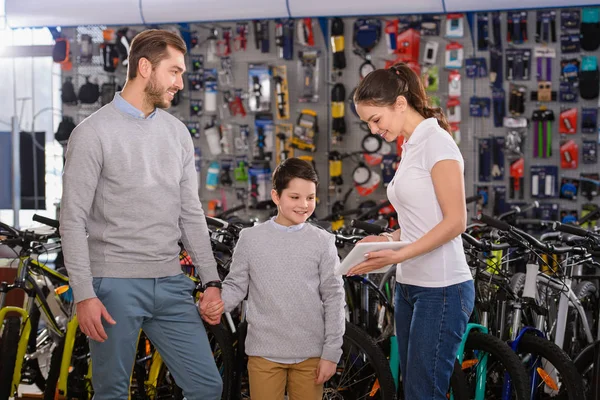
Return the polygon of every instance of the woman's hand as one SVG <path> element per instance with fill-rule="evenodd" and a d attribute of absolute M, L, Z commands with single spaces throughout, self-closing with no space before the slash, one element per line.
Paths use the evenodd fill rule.
<path fill-rule="evenodd" d="M 381 242 L 386 242 L 388 241 L 387 237 L 383 236 L 373 235 L 369 235 L 371 236 L 367 236 L 356 243 L 362 243 Z"/>
<path fill-rule="evenodd" d="M 368 273 L 372 271 L 377 270 L 386 266 L 400 263 L 402 260 L 400 250 L 394 250 L 387 249 L 383 250 L 375 251 L 365 254 L 367 260 L 355 266 L 348 271 L 347 276 L 360 275 Z"/>

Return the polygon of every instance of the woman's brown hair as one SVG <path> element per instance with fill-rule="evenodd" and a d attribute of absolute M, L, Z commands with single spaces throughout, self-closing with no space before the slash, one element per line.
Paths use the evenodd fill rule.
<path fill-rule="evenodd" d="M 370 73 L 361 81 L 356 90 L 353 99 L 355 104 L 362 103 L 367 105 L 381 107 L 394 105 L 399 95 L 406 98 L 408 105 L 425 118 L 435 117 L 442 128 L 451 133 L 450 126 L 442 109 L 438 107 L 430 107 L 428 98 L 425 89 L 419 76 L 405 63 L 398 63 L 387 69 L 378 69 Z"/>

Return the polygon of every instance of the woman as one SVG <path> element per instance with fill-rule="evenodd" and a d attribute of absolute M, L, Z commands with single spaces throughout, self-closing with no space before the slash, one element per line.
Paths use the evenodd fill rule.
<path fill-rule="evenodd" d="M 445 400 L 458 347 L 474 305 L 474 284 L 465 257 L 460 234 L 465 230 L 466 214 L 463 170 L 464 161 L 458 148 L 449 133 L 449 126 L 442 110 L 429 107 L 425 91 L 420 79 L 406 64 L 400 63 L 390 68 L 373 71 L 359 85 L 353 98 L 360 118 L 368 123 L 371 131 L 391 143 L 402 135 L 405 140 L 401 162 L 392 181 L 387 187 L 387 195 L 398 214 L 400 229 L 390 234 L 368 237 L 362 241 L 404 240 L 411 243 L 399 250 L 380 250 L 366 255 L 367 260 L 350 270 L 349 275 L 364 274 L 390 264 L 398 263 L 395 314 L 399 352 L 405 397 L 410 400 L 433 399 Z"/>

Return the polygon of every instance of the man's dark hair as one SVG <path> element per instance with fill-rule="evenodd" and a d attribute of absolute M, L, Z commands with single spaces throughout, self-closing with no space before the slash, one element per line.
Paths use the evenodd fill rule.
<path fill-rule="evenodd" d="M 177 34 L 167 30 L 150 29 L 142 32 L 135 36 L 131 44 L 130 48 L 128 70 L 128 79 L 133 79 L 137 76 L 139 60 L 144 57 L 149 60 L 153 68 L 156 68 L 159 63 L 168 56 L 168 49 L 169 46 L 186 55 L 186 45 L 183 39 Z"/>
<path fill-rule="evenodd" d="M 295 178 L 299 178 L 313 182 L 318 186 L 318 177 L 316 172 L 312 165 L 306 161 L 298 158 L 289 158 L 280 163 L 275 170 L 272 177 L 272 186 L 279 196 L 281 195 L 282 191 L 288 187 L 290 181 Z"/>

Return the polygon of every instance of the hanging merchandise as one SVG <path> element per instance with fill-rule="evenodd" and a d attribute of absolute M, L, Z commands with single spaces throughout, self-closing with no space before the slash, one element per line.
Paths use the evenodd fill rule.
<path fill-rule="evenodd" d="M 235 45 L 234 47 L 236 51 L 246 51 L 247 47 L 249 29 L 248 27 L 248 23 L 244 22 L 238 22 L 236 25 L 236 35 L 234 39 L 235 41 Z"/>
<path fill-rule="evenodd" d="M 447 14 L 446 29 L 446 38 L 460 38 L 464 37 L 464 15 L 459 13 Z"/>
<path fill-rule="evenodd" d="M 425 45 L 425 50 L 423 56 L 423 64 L 429 65 L 433 65 L 437 64 L 437 55 L 439 47 L 439 43 L 435 41 L 427 41 Z"/>
<path fill-rule="evenodd" d="M 368 54 L 379 42 L 381 37 L 382 25 L 381 21 L 378 19 L 369 19 L 359 18 L 354 22 L 353 29 L 353 45 L 363 50 Z"/>
<path fill-rule="evenodd" d="M 472 79 L 479 78 L 483 78 L 488 76 L 486 59 L 482 57 L 472 57 L 466 59 L 465 63 L 466 67 L 466 73 L 467 77 Z"/>
<path fill-rule="evenodd" d="M 211 64 L 217 62 L 219 57 L 218 44 L 218 32 L 216 28 L 209 29 L 211 32 L 207 39 L 207 43 L 206 62 Z"/>
<path fill-rule="evenodd" d="M 581 191 L 581 195 L 587 199 L 588 201 L 592 201 L 598 194 L 598 189 L 599 187 L 598 182 L 600 179 L 600 174 L 596 173 L 580 173 L 581 180 L 580 181 Z"/>
<path fill-rule="evenodd" d="M 396 63 L 402 61 L 408 63 L 410 62 L 415 63 L 419 63 L 420 39 L 420 34 L 418 30 L 412 29 L 408 29 L 398 35 L 397 40 L 397 45 L 396 54 L 398 54 L 398 58 L 393 62 Z"/>
<path fill-rule="evenodd" d="M 496 127 L 502 127 L 504 118 L 506 114 L 506 103 L 505 94 L 504 90 L 493 87 L 492 92 L 493 113 L 494 125 Z"/>
<path fill-rule="evenodd" d="M 79 63 L 91 63 L 94 51 L 94 47 L 91 36 L 87 34 L 82 34 L 81 36 L 79 48 Z"/>
<path fill-rule="evenodd" d="M 188 76 L 188 85 L 191 91 L 201 91 L 204 87 L 204 69 L 202 69 L 202 72 L 195 73 L 191 73 L 187 74 Z"/>
<path fill-rule="evenodd" d="M 221 57 L 220 62 L 220 68 L 218 72 L 218 77 L 220 86 L 225 87 L 232 87 L 234 84 L 234 78 L 232 61 L 231 57 L 227 56 L 228 57 Z"/>
<path fill-rule="evenodd" d="M 194 147 L 194 156 L 195 168 L 196 172 L 200 172 L 202 168 L 202 153 L 200 148 L 198 147 Z"/>
<path fill-rule="evenodd" d="M 598 64 L 596 56 L 582 56 L 581 63 L 581 67 L 579 77 L 579 88 L 580 94 L 583 99 L 589 100 L 597 98 L 599 96 L 600 84 L 600 73 L 598 68 Z"/>
<path fill-rule="evenodd" d="M 560 222 L 563 224 L 576 224 L 576 223 L 578 219 L 578 211 L 576 210 L 569 210 L 561 209 L 560 214 Z"/>
<path fill-rule="evenodd" d="M 236 159 L 236 166 L 234 169 L 234 178 L 236 182 L 248 183 L 249 179 L 248 172 L 248 162 L 245 156 L 237 156 Z"/>
<path fill-rule="evenodd" d="M 190 32 L 190 49 L 193 49 L 197 47 L 199 43 L 199 35 L 197 31 L 194 31 Z"/>
<path fill-rule="evenodd" d="M 530 80 L 531 56 L 531 49 L 518 49 L 512 48 L 505 51 L 506 57 L 506 62 L 507 80 Z"/>
<path fill-rule="evenodd" d="M 504 149 L 505 147 L 505 137 L 501 136 L 499 137 L 494 137 L 492 140 L 492 161 L 491 176 L 494 181 L 504 181 L 505 165 Z"/>
<path fill-rule="evenodd" d="M 392 54 L 398 51 L 397 44 L 398 44 L 397 40 L 399 29 L 399 19 L 394 19 L 392 20 L 386 21 L 385 26 L 385 34 L 387 49 L 387 54 Z"/>
<path fill-rule="evenodd" d="M 271 107 L 271 97 L 270 78 L 269 67 L 265 64 L 249 64 L 248 69 L 249 96 L 248 103 L 250 111 L 255 112 L 270 111 Z"/>
<path fill-rule="evenodd" d="M 532 100 L 542 102 L 556 101 L 556 92 L 552 92 L 552 63 L 556 55 L 555 50 L 547 47 L 536 47 L 534 50 L 537 64 L 536 77 L 538 84 L 538 88 L 537 92 L 532 92 Z"/>
<path fill-rule="evenodd" d="M 561 30 L 575 30 L 580 31 L 580 9 L 560 9 Z"/>
<path fill-rule="evenodd" d="M 439 68 L 436 64 L 423 68 L 422 77 L 422 81 L 424 86 L 427 91 L 436 92 L 439 90 Z"/>
<path fill-rule="evenodd" d="M 597 133 L 598 117 L 598 108 L 582 108 L 581 125 L 581 133 Z"/>
<path fill-rule="evenodd" d="M 587 7 L 582 9 L 581 24 L 581 46 L 584 51 L 596 51 L 600 45 L 600 8 L 596 7 Z"/>
<path fill-rule="evenodd" d="M 527 119 L 523 117 L 515 118 L 508 117 L 504 119 L 504 127 L 507 128 L 507 132 L 505 140 L 505 153 L 507 157 L 511 158 L 524 156 L 524 151 L 525 139 L 528 123 Z"/>
<path fill-rule="evenodd" d="M 460 97 L 462 92 L 461 77 L 460 73 L 455 70 L 451 70 L 448 76 L 448 95 L 451 97 Z"/>
<path fill-rule="evenodd" d="M 217 103 L 218 81 L 218 74 L 216 69 L 212 68 L 213 69 L 205 69 L 204 74 L 204 84 L 205 88 L 204 97 L 204 108 L 207 113 L 217 113 Z"/>
<path fill-rule="evenodd" d="M 100 45 L 102 56 L 103 63 L 103 67 L 104 71 L 110 73 L 115 72 L 119 64 L 119 60 L 120 60 L 118 51 L 115 43 L 104 42 Z"/>
<path fill-rule="evenodd" d="M 284 160 L 289 158 L 294 157 L 294 150 L 290 143 L 293 133 L 293 124 L 277 124 L 275 127 L 276 147 L 276 163 L 279 164 Z"/>
<path fill-rule="evenodd" d="M 200 138 L 200 122 L 196 121 L 186 121 L 185 124 L 192 137 L 197 139 Z"/>
<path fill-rule="evenodd" d="M 491 12 L 492 24 L 492 40 L 490 44 L 490 50 L 494 49 L 498 51 L 502 49 L 503 45 L 502 34 L 501 21 L 502 17 L 500 12 L 496 11 L 497 12 Z"/>
<path fill-rule="evenodd" d="M 291 141 L 291 146 L 300 150 L 312 152 L 316 151 L 316 142 L 318 131 L 318 121 L 317 114 L 315 111 L 307 109 L 303 109 L 298 117 L 296 125 L 294 128 L 293 135 Z"/>
<path fill-rule="evenodd" d="M 203 115 L 203 100 L 201 99 L 190 99 L 190 115 L 194 117 L 199 117 Z"/>
<path fill-rule="evenodd" d="M 516 198 L 523 199 L 524 197 L 524 158 L 519 158 L 511 162 L 510 171 L 510 180 L 509 195 L 512 200 Z"/>
<path fill-rule="evenodd" d="M 257 113 L 255 119 L 255 133 L 254 160 L 271 161 L 274 147 L 274 141 L 275 127 L 273 121 L 273 117 L 271 113 Z"/>
<path fill-rule="evenodd" d="M 60 36 L 55 38 L 55 43 L 53 47 L 52 56 L 54 62 L 60 64 L 62 71 L 68 71 L 72 69 L 72 62 L 70 58 L 71 54 L 70 49 L 70 42 L 68 38 L 60 37 Z"/>
<path fill-rule="evenodd" d="M 519 12 L 514 11 L 507 13 L 507 43 L 519 44 L 527 42 L 528 38 L 527 31 L 527 18 L 528 14 L 527 11 L 523 11 Z"/>
<path fill-rule="evenodd" d="M 64 115 L 60 123 L 54 136 L 56 141 L 58 141 L 62 146 L 66 146 L 72 132 L 76 127 L 72 117 Z"/>
<path fill-rule="evenodd" d="M 562 102 L 574 103 L 578 102 L 578 92 L 577 88 L 579 85 L 575 85 L 570 82 L 560 82 L 559 87 L 559 101 Z"/>
<path fill-rule="evenodd" d="M 307 102 L 317 103 L 319 99 L 318 91 L 319 87 L 319 68 L 320 50 L 304 50 L 299 52 L 298 71 L 300 93 L 298 101 L 302 103 Z"/>
<path fill-rule="evenodd" d="M 262 54 L 263 53 L 269 53 L 270 49 L 269 30 L 269 20 L 254 20 L 253 23 L 255 44 L 256 50 L 260 50 Z"/>
<path fill-rule="evenodd" d="M 233 128 L 231 124 L 226 123 L 222 123 L 220 126 L 221 139 L 220 142 L 223 154 L 227 155 L 231 155 L 232 153 L 233 132 Z"/>
<path fill-rule="evenodd" d="M 242 89 L 235 89 L 234 91 L 228 90 L 223 91 L 223 96 L 224 106 L 229 112 L 229 116 L 233 117 L 237 116 L 244 117 L 246 116 L 246 111 L 242 99 Z M 221 117 L 224 118 L 224 116 Z"/>
<path fill-rule="evenodd" d="M 244 124 L 239 125 L 239 135 L 234 140 L 235 149 L 237 154 L 247 154 L 249 150 L 249 141 L 250 129 L 248 125 Z"/>
<path fill-rule="evenodd" d="M 563 177 L 561 180 L 560 190 L 559 197 L 564 199 L 571 200 L 577 200 L 577 194 L 578 196 L 580 182 L 576 179 Z"/>
<path fill-rule="evenodd" d="M 502 54 L 501 50 L 494 48 L 490 48 L 490 82 L 494 88 L 502 89 L 503 85 L 503 61 Z"/>
<path fill-rule="evenodd" d="M 78 97 L 79 101 L 83 104 L 95 104 L 98 100 L 100 96 L 100 89 L 98 84 L 90 82 L 90 78 L 86 76 L 86 81 L 84 85 L 81 86 L 79 90 Z"/>
<path fill-rule="evenodd" d="M 464 51 L 463 47 L 460 43 L 456 42 L 452 42 L 446 45 L 445 58 L 445 68 L 450 69 L 458 69 L 462 68 L 464 55 Z"/>
<path fill-rule="evenodd" d="M 345 99 L 346 93 L 344 85 L 341 83 L 337 83 L 332 87 L 331 96 L 332 136 L 333 144 L 340 143 L 344 134 L 346 133 L 345 110 Z"/>
<path fill-rule="evenodd" d="M 376 190 L 379 185 L 381 181 L 381 176 L 367 167 L 366 163 L 360 162 L 353 171 L 352 176 L 357 192 L 362 196 L 367 196 L 371 194 Z"/>
<path fill-rule="evenodd" d="M 441 19 L 441 15 L 424 14 L 426 15 L 421 15 L 420 27 L 414 27 L 420 30 L 421 36 L 436 36 L 434 37 L 440 36 Z"/>
<path fill-rule="evenodd" d="M 577 131 L 578 108 L 570 108 L 568 109 L 564 109 L 560 112 L 559 127 L 559 133 L 564 134 L 575 134 Z"/>
<path fill-rule="evenodd" d="M 562 54 L 579 53 L 581 50 L 580 33 L 571 33 L 563 31 L 560 36 L 561 50 Z"/>
<path fill-rule="evenodd" d="M 207 190 L 212 191 L 216 190 L 219 183 L 220 165 L 218 161 L 214 161 L 210 163 L 210 164 L 207 170 L 206 182 L 205 186 Z"/>
<path fill-rule="evenodd" d="M 207 123 L 204 128 L 204 133 L 206 137 L 210 152 L 213 156 L 217 156 L 222 153 L 220 132 L 218 127 L 214 118 L 211 118 Z"/>
<path fill-rule="evenodd" d="M 398 157 L 394 154 L 388 154 L 383 156 L 382 165 L 382 172 L 383 184 L 386 188 L 392 180 L 395 175 L 396 170 L 399 162 Z"/>
<path fill-rule="evenodd" d="M 311 18 L 302 18 L 298 20 L 296 27 L 297 29 L 297 37 L 299 42 L 302 46 L 306 46 L 311 47 L 315 46 L 315 41 L 313 29 L 313 22 Z"/>
<path fill-rule="evenodd" d="M 119 53 L 120 57 L 121 64 L 126 67 L 128 66 L 128 59 L 130 47 L 130 42 L 128 36 L 128 32 L 129 28 L 125 27 L 126 28 L 119 29 L 116 34 L 116 42 L 117 52 Z"/>
<path fill-rule="evenodd" d="M 531 178 L 531 196 L 535 198 L 547 198 L 556 197 L 558 193 L 558 167 L 554 166 L 531 166 L 530 170 Z"/>
<path fill-rule="evenodd" d="M 566 59 L 562 58 L 561 61 L 561 81 L 577 83 L 579 78 L 579 73 L 580 63 L 579 59 L 572 59 L 568 58 Z"/>
<path fill-rule="evenodd" d="M 329 190 L 335 193 L 335 189 L 342 186 L 344 182 L 342 176 L 343 168 L 342 157 L 340 153 L 336 151 L 331 151 L 329 154 L 329 173 L 330 179 Z"/>
<path fill-rule="evenodd" d="M 583 204 L 582 207 L 581 217 L 582 219 L 588 215 L 593 213 L 593 215 L 590 215 L 590 219 L 586 222 L 580 225 L 582 229 L 593 229 L 596 225 L 598 216 L 600 216 L 598 205 L 591 203 Z M 582 190 L 582 197 L 583 195 L 583 188 Z"/>
<path fill-rule="evenodd" d="M 479 182 L 491 182 L 491 172 L 492 150 L 492 138 L 480 138 L 479 141 L 479 177 Z"/>
<path fill-rule="evenodd" d="M 533 156 L 537 158 L 548 158 L 552 156 L 552 123 L 554 120 L 554 115 L 553 111 L 542 108 L 534 111 L 531 118 L 534 131 L 533 140 Z"/>
<path fill-rule="evenodd" d="M 248 176 L 250 188 L 250 202 L 252 208 L 259 209 L 268 208 L 272 202 L 270 192 L 269 184 L 271 180 L 271 169 L 268 162 L 260 161 L 253 161 L 248 171 Z"/>
<path fill-rule="evenodd" d="M 472 96 L 470 99 L 469 115 L 472 117 L 483 117 L 487 118 L 490 117 L 491 109 L 491 99 L 487 97 Z"/>
<path fill-rule="evenodd" d="M 293 60 L 294 27 L 294 20 L 290 19 L 284 20 L 280 19 L 276 20 L 275 41 L 277 49 L 277 54 L 280 59 Z"/>
<path fill-rule="evenodd" d="M 560 152 L 561 158 L 561 169 L 577 169 L 579 165 L 579 147 L 574 140 L 561 140 Z"/>
<path fill-rule="evenodd" d="M 513 116 L 517 116 L 524 115 L 525 111 L 526 87 L 522 85 L 510 84 L 509 105 L 509 111 Z"/>
<path fill-rule="evenodd" d="M 363 150 L 363 156 L 367 164 L 373 166 L 380 165 L 383 160 L 383 157 L 392 153 L 392 148 L 390 144 L 382 139 L 379 135 L 374 135 L 369 133 L 362 139 L 361 146 Z"/>
<path fill-rule="evenodd" d="M 333 54 L 333 70 L 341 70 L 345 69 L 346 65 L 346 59 L 344 49 L 345 49 L 344 32 L 344 21 L 340 18 L 336 17 L 331 20 L 331 46 Z"/>
<path fill-rule="evenodd" d="M 74 87 L 72 80 L 72 77 L 65 77 L 65 80 L 62 85 L 61 90 L 61 100 L 63 104 L 72 105 L 77 105 L 78 102 Z"/>
<path fill-rule="evenodd" d="M 548 11 L 536 11 L 536 32 L 535 41 L 538 43 L 556 43 L 556 11 Z"/>
<path fill-rule="evenodd" d="M 100 99 L 101 97 L 101 105 L 103 106 L 111 102 L 114 98 L 116 91 L 117 93 L 117 88 L 116 77 L 110 76 L 108 82 L 103 83 L 100 90 L 101 92 Z"/>
<path fill-rule="evenodd" d="M 489 42 L 489 24 L 488 13 L 476 13 L 477 25 L 477 36 L 478 40 L 477 45 L 477 51 L 484 51 L 488 50 Z"/>
<path fill-rule="evenodd" d="M 202 55 L 194 55 L 191 61 L 192 61 L 192 70 L 193 72 L 203 74 L 204 72 L 204 56 Z"/>
<path fill-rule="evenodd" d="M 598 151 L 597 147 L 598 143 L 597 141 L 590 141 L 584 140 L 582 144 L 583 145 L 582 150 L 582 158 L 584 164 L 596 164 L 598 161 Z"/>
<path fill-rule="evenodd" d="M 231 187 L 233 183 L 231 176 L 231 171 L 233 160 L 229 159 L 225 159 L 221 161 L 221 166 L 220 164 L 221 171 L 219 177 L 219 181 L 221 185 L 227 187 Z"/>
<path fill-rule="evenodd" d="M 232 42 L 233 38 L 232 35 L 232 31 L 230 27 L 223 27 L 221 35 L 221 40 L 218 40 L 216 44 L 217 46 L 217 56 L 222 57 L 229 56 L 232 52 Z"/>
<path fill-rule="evenodd" d="M 372 64 L 370 55 L 364 52 L 364 50 L 360 49 L 354 49 L 354 54 L 355 54 L 363 59 L 363 63 L 359 66 L 359 76 L 361 80 L 365 78 L 368 74 L 376 69 L 374 65 Z"/>
<path fill-rule="evenodd" d="M 447 102 L 446 109 L 448 122 L 453 123 L 461 123 L 461 114 L 460 99 L 456 98 L 450 98 Z"/>
<path fill-rule="evenodd" d="M 277 119 L 281 120 L 285 120 L 289 119 L 290 115 L 289 104 L 289 96 L 287 74 L 287 68 L 284 64 L 280 66 L 272 66 L 271 71 L 275 88 L 275 96 L 277 108 Z"/>
<path fill-rule="evenodd" d="M 451 125 L 450 123 L 450 132 L 453 138 L 453 139 L 457 145 L 460 145 L 461 141 L 461 136 L 460 125 L 456 123 L 452 123 Z"/>

